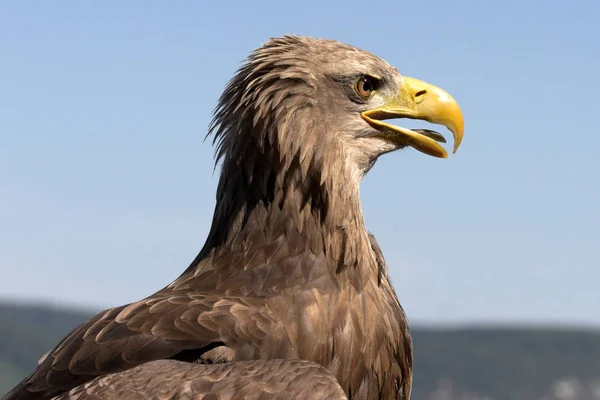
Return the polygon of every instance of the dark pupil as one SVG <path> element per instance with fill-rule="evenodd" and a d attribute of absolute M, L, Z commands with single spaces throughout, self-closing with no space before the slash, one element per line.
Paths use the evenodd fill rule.
<path fill-rule="evenodd" d="M 363 90 L 366 92 L 370 92 L 373 90 L 372 86 L 372 82 L 368 79 L 367 78 L 363 78 Z"/>

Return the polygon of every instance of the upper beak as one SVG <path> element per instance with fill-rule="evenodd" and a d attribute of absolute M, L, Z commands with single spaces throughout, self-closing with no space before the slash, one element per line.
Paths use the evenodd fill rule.
<path fill-rule="evenodd" d="M 362 118 L 379 131 L 387 139 L 401 144 L 408 145 L 424 153 L 441 158 L 448 158 L 447 151 L 436 141 L 445 142 L 443 136 L 434 131 L 424 130 L 413 130 L 396 126 L 383 122 L 383 120 L 393 118 L 402 118 L 419 119 L 445 126 L 454 134 L 454 154 L 462 142 L 464 127 L 463 117 L 457 102 L 445 91 L 427 83 L 413 78 L 403 77 L 403 83 L 400 93 L 381 107 L 361 113 Z"/>

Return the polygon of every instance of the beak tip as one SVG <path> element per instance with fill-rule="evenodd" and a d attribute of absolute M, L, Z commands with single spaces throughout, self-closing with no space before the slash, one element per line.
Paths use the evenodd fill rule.
<path fill-rule="evenodd" d="M 452 132 L 454 139 L 453 154 L 455 154 L 462 143 L 464 131 L 464 124 L 462 114 L 458 108 L 458 123 L 454 122 L 447 128 Z"/>
<path fill-rule="evenodd" d="M 453 150 L 453 154 L 457 154 L 456 153 L 460 145 L 460 143 L 456 142 L 458 143 L 455 143 Z"/>
<path fill-rule="evenodd" d="M 462 131 L 461 129 L 460 134 L 456 135 L 455 136 L 455 141 L 453 149 L 453 154 L 455 154 L 460 146 L 462 142 L 463 134 L 462 136 Z"/>

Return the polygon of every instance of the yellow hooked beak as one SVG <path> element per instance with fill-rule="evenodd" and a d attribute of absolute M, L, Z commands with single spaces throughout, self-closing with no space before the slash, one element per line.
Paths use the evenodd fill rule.
<path fill-rule="evenodd" d="M 445 126 L 454 134 L 454 154 L 462 142 L 464 127 L 463 117 L 457 102 L 445 91 L 427 83 L 413 78 L 403 77 L 403 84 L 398 95 L 390 99 L 384 106 L 361 113 L 362 118 L 373 127 L 380 131 L 380 136 L 398 144 L 410 146 L 426 154 L 437 157 L 444 158 L 448 157 L 447 151 L 437 142 L 446 142 L 443 136 L 435 131 L 427 130 L 413 130 L 395 126 L 382 121 L 386 119 L 397 118 L 418 119 Z"/>

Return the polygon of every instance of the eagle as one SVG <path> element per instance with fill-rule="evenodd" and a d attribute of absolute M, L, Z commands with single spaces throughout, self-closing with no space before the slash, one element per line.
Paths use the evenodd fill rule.
<path fill-rule="evenodd" d="M 74 329 L 39 361 L 37 368 L 2 399 L 6 400 L 43 399 L 262 399 L 410 399 L 413 347 L 406 317 L 390 281 L 385 260 L 374 236 L 366 229 L 358 193 L 361 180 L 381 155 L 408 147 L 438 158 L 447 158 L 444 135 L 430 129 L 409 129 L 389 123 L 390 118 L 417 119 L 447 127 L 454 137 L 454 153 L 461 143 L 464 127 L 462 113 L 456 101 L 444 90 L 419 80 L 401 75 L 397 69 L 371 53 L 334 40 L 291 35 L 270 39 L 250 54 L 221 94 L 210 128 L 221 170 L 212 223 L 205 244 L 186 270 L 166 287 L 137 302 L 105 310 Z"/>

